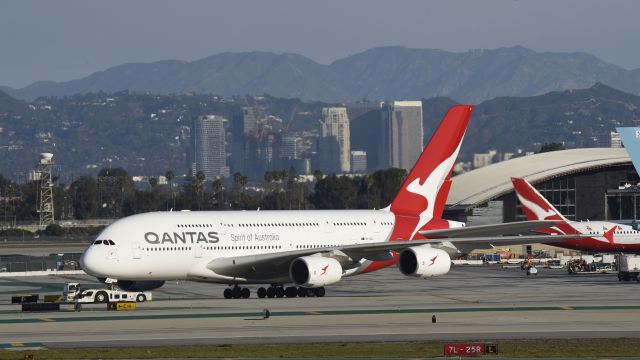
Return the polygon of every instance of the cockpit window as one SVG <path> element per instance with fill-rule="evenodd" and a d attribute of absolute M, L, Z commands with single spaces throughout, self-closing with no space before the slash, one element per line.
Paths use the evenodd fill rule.
<path fill-rule="evenodd" d="M 108 241 L 110 245 L 115 245 L 115 244 L 112 240 L 108 240 Z"/>
<path fill-rule="evenodd" d="M 102 244 L 102 240 L 96 240 L 94 243 L 94 245 Z"/>

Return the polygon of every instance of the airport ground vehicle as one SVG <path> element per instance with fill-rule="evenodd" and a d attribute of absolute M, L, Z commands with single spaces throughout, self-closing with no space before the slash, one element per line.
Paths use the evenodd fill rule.
<path fill-rule="evenodd" d="M 63 296 L 65 301 L 72 301 L 78 303 L 102 303 L 127 301 L 132 302 L 143 302 L 152 300 L 152 292 L 136 291 L 125 291 L 111 284 L 105 289 L 98 288 L 90 289 L 82 289 L 78 283 L 66 283 L 64 287 Z"/>
<path fill-rule="evenodd" d="M 640 255 L 630 254 L 620 254 L 618 261 L 618 279 L 621 281 L 627 281 L 632 280 L 639 281 L 638 277 L 640 273 Z"/>

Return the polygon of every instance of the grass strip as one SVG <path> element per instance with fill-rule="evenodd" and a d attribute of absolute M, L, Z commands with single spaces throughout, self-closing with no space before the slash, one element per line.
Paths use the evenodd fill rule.
<path fill-rule="evenodd" d="M 499 353 L 497 358 L 541 358 L 564 357 L 576 358 L 585 357 L 629 357 L 638 356 L 640 345 L 640 339 L 632 338 L 622 338 L 618 339 L 561 339 L 539 340 L 509 340 L 501 341 L 487 340 L 396 342 L 365 342 L 343 343 L 301 344 L 268 344 L 262 345 L 254 344 L 160 347 L 88 348 L 60 349 L 49 349 L 28 351 L 0 351 L 0 360 L 11 359 L 24 359 L 26 354 L 32 354 L 35 359 L 117 359 L 184 358 L 359 358 L 430 358 L 443 356 L 443 347 L 445 343 L 466 343 L 481 342 L 498 344 Z"/>

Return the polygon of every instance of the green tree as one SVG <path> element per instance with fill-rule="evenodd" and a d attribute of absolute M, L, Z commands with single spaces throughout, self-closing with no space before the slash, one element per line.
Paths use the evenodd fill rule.
<path fill-rule="evenodd" d="M 96 214 L 98 207 L 97 182 L 93 177 L 87 176 L 81 176 L 71 184 L 69 192 L 72 198 L 71 202 L 74 212 L 75 219 L 87 219 L 91 218 Z"/>
<path fill-rule="evenodd" d="M 174 174 L 172 170 L 167 170 L 165 174 L 165 177 L 169 185 L 170 193 L 170 198 L 172 205 L 171 209 L 175 209 L 175 197 L 173 185 L 173 179 L 175 178 Z M 167 201 L 167 207 L 169 207 L 169 203 Z"/>
<path fill-rule="evenodd" d="M 309 200 L 314 207 L 318 209 L 348 209 L 355 197 L 356 189 L 352 180 L 345 176 L 338 177 L 334 174 L 331 174 L 316 182 L 313 194 L 309 195 Z"/>
<path fill-rule="evenodd" d="M 537 153 L 551 152 L 553 151 L 564 150 L 565 146 L 560 142 L 552 142 L 550 143 L 544 143 L 538 151 Z"/>

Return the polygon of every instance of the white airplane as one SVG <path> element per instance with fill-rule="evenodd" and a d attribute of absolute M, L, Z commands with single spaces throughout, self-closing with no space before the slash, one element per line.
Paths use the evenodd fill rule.
<path fill-rule="evenodd" d="M 257 290 L 258 297 L 325 296 L 324 286 L 336 283 L 345 277 L 372 271 L 396 264 L 403 275 L 425 277 L 444 275 L 449 271 L 451 263 L 449 254 L 438 247 L 457 250 L 460 246 L 474 248 L 487 246 L 529 243 L 546 236 L 476 237 L 471 236 L 514 232 L 524 227 L 526 231 L 555 223 L 546 221 L 496 225 L 490 227 L 464 228 L 464 224 L 440 219 L 450 185 L 450 177 L 472 110 L 470 105 L 459 105 L 450 109 L 416 163 L 390 206 L 379 210 L 234 211 L 160 212 L 140 214 L 118 220 L 104 229 L 82 255 L 80 263 L 86 272 L 101 279 L 108 278 L 119 279 L 118 286 L 125 290 L 145 291 L 160 287 L 167 280 L 184 280 L 230 284 L 224 292 L 225 298 L 249 298 L 250 290 L 244 284 L 267 284 Z"/>
<path fill-rule="evenodd" d="M 534 230 L 539 233 L 550 234 L 574 235 L 574 237 L 568 237 L 561 241 L 555 242 L 551 245 L 560 247 L 590 252 L 640 252 L 640 232 L 631 226 L 603 221 L 571 221 L 567 219 L 552 205 L 524 178 L 511 178 L 517 196 L 522 206 L 522 210 L 529 220 L 535 221 L 542 220 L 551 220 L 557 223 L 553 226 L 538 229 Z"/>

